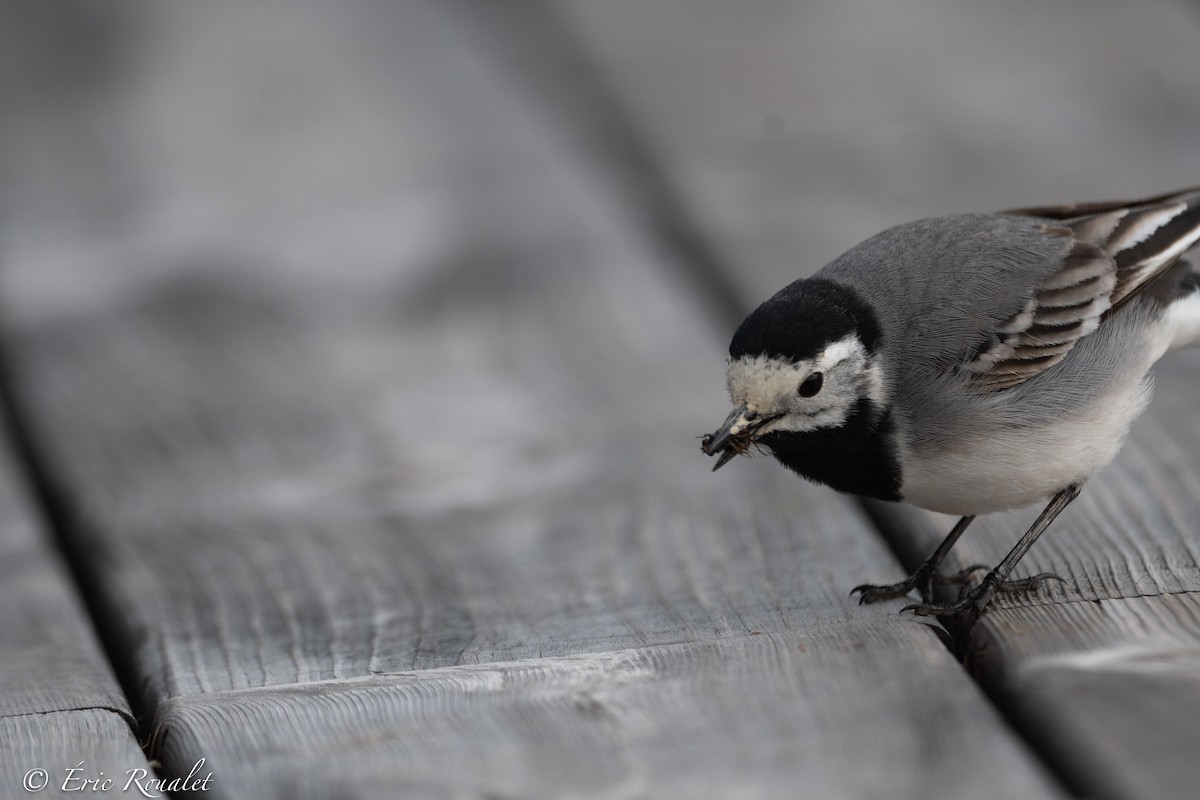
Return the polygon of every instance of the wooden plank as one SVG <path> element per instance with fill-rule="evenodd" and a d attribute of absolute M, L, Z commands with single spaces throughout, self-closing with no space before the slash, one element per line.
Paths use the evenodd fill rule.
<path fill-rule="evenodd" d="M 1200 73 L 1186 55 L 1197 24 L 1190 5 L 1164 0 L 1134 9 L 1108 4 L 1043 6 L 1016 0 L 965 13 L 940 0 L 906 5 L 902 14 L 883 3 L 859 3 L 818 11 L 773 2 L 697 12 L 685 3 L 590 3 L 565 0 L 554 4 L 588 45 L 595 63 L 687 206 L 728 262 L 746 308 L 886 225 L 936 213 L 1001 208 L 1047 198 L 1065 200 L 1159 191 L 1195 180 Z M 1079 793 L 1099 797 L 1189 797 L 1195 794 L 1190 744 L 1200 739 L 1200 706 L 1195 691 L 1195 593 L 1200 587 L 1195 531 L 1200 523 L 1200 443 L 1193 420 L 1200 387 L 1200 355 L 1174 354 L 1159 371 L 1159 396 L 1120 457 L 1090 485 L 1023 562 L 1022 574 L 1054 570 L 1070 580 L 1038 597 L 1001 600 L 967 646 L 972 666 L 1034 744 Z M 911 569 L 932 551 L 953 520 L 881 504 L 873 509 Z M 978 519 L 958 548 L 955 566 L 997 562 L 1038 512 L 1031 509 Z M 1094 44 L 1119 36 L 1126 44 L 1119 59 Z M 939 54 L 971 53 L 948 70 Z M 1152 83 L 1125 81 L 1133 73 L 1156 75 Z M 687 36 L 672 35 L 686 14 Z M 875 581 L 895 580 L 898 574 L 862 576 Z"/>
<path fill-rule="evenodd" d="M 47 533 L 35 516 L 9 456 L 7 437 L 0 435 L 0 717 L 99 707 L 130 717 L 130 712 L 63 565 L 52 551 Z"/>
<path fill-rule="evenodd" d="M 155 774 L 130 730 L 128 718 L 106 707 L 85 709 L 0 717 L 0 790 L 6 797 L 21 797 L 30 794 L 40 797 L 74 797 L 106 791 L 117 793 L 133 778 L 147 786 Z M 113 781 L 108 790 L 93 789 L 107 780 Z M 100 783 L 87 784 L 91 779 Z"/>
<path fill-rule="evenodd" d="M 45 794 L 56 797 L 69 770 L 82 762 L 84 773 L 95 777 L 98 771 L 114 774 L 149 766 L 133 733 L 133 716 L 68 575 L 49 540 L 49 534 L 32 509 L 28 491 L 18 476 L 7 435 L 0 431 L 0 743 L 0 795 L 17 796 L 29 771 L 43 769 L 50 784 Z M 29 777 L 34 787 L 42 786 L 40 774 Z"/>
<path fill-rule="evenodd" d="M 838 568 L 792 531 L 798 526 L 824 529 L 831 548 L 861 550 L 867 562 L 890 563 L 853 509 L 761 469 L 715 484 L 694 438 L 722 414 L 720 345 L 679 296 L 685 289 L 664 279 L 588 187 L 583 168 L 555 152 L 552 138 L 505 126 L 512 116 L 498 112 L 489 147 L 512 160 L 544 159 L 547 168 L 445 187 L 445 236 L 416 253 L 406 251 L 407 230 L 385 231 L 380 256 L 347 256 L 336 273 L 307 274 L 290 236 L 336 236 L 306 217 L 279 227 L 257 252 L 221 269 L 188 238 L 101 267 L 91 260 L 14 261 L 4 276 L 17 392 L 41 450 L 78 523 L 77 541 L 107 553 L 106 580 L 136 639 L 150 624 L 154 639 L 140 654 L 155 697 L 365 675 L 375 671 L 584 651 L 800 624 L 807 615 L 844 617 L 844 597 L 802 599 L 777 585 Z M 457 108 L 507 88 L 464 78 L 433 60 L 427 90 L 405 99 L 428 121 L 441 110 L 418 102 L 438 89 Z M 419 39 L 437 31 L 438 13 L 416 5 L 407 28 Z M 61 287 L 102 280 L 122 291 L 61 295 Z M 761 480 L 781 488 L 765 504 L 752 487 Z M 453 131 L 468 121 L 445 112 L 437 124 Z M 569 194 L 555 188 L 554 171 L 567 171 Z M 465 145 L 445 158 L 458 163 L 476 152 Z M 337 125 L 317 119 L 321 136 L 337 137 Z"/>
<path fill-rule="evenodd" d="M 1200 625 L 1200 595 L 1191 593 L 1045 606 L 1005 607 L 990 615 L 973 640 L 973 663 L 978 664 L 987 683 L 1013 711 L 1013 716 L 1043 753 L 1047 753 L 1072 784 L 1095 798 L 1189 798 L 1194 796 L 1195 766 L 1191 755 L 1200 741 L 1195 715 L 1200 708 Z"/>
<path fill-rule="evenodd" d="M 200 274 L 162 278 L 125 304 L 54 314 L 11 330 L 22 403 L 80 524 L 80 544 L 105 552 L 105 580 L 133 639 L 154 631 L 139 655 L 153 697 L 365 675 L 374 671 L 561 654 L 792 627 L 851 613 L 845 590 L 864 563 L 896 568 L 852 505 L 800 484 L 763 461 L 716 481 L 694 438 L 725 411 L 711 379 L 720 377 L 719 345 L 704 322 L 686 313 L 669 284 L 643 272 L 608 267 L 620 254 L 587 248 L 564 253 L 578 271 L 564 276 L 560 258 L 532 253 L 508 265 L 451 251 L 438 261 L 461 263 L 463 285 L 496 280 L 495 269 L 510 269 L 507 295 L 486 306 L 470 294 L 443 302 L 441 280 L 319 287 L 271 275 Z M 439 301 L 449 305 L 436 317 L 412 311 Z"/>
<path fill-rule="evenodd" d="M 97 576 L 151 706 L 168 774 L 182 775 L 198 757 L 213 757 L 219 796 L 365 795 L 396 782 L 419 789 L 435 756 L 437 786 L 480 795 L 523 786 L 549 794 L 596 794 L 632 739 L 652 750 L 642 763 L 706 796 L 721 796 L 726 782 L 763 793 L 782 784 L 834 796 L 901 780 L 901 794 L 958 794 L 967 779 L 1041 798 L 1060 794 L 1007 731 L 926 625 L 853 605 L 845 591 L 863 568 L 898 569 L 857 508 L 758 462 L 714 480 L 695 440 L 724 414 L 720 338 L 603 181 L 603 165 L 573 148 L 547 109 L 516 89 L 488 51 L 459 37 L 440 4 L 366 5 L 355 14 L 288 5 L 288 27 L 261 26 L 250 9 L 129 3 L 121 50 L 143 77 L 117 86 L 115 105 L 79 71 L 86 103 L 30 112 L 25 124 L 65 124 L 105 158 L 86 162 L 99 187 L 126 185 L 128 164 L 144 183 L 96 223 L 63 237 L 27 232 L 9 245 L 0 291 L 19 407 L 70 521 L 71 546 L 97 555 Z M 253 122 L 268 78 L 294 103 L 277 128 Z M 482 693 L 506 670 L 551 689 Z M 586 722 L 612 698 L 622 717 L 602 736 Z M 551 771 L 544 753 L 562 734 L 575 761 Z M 38 180 L 67 185 L 51 149 Z M 243 136 L 214 170 L 210 142 Z M 855 769 L 826 770 L 834 750 L 854 757 Z M 60 214 L 92 217 L 63 190 Z M 478 705 L 490 728 L 447 710 Z M 333 85 L 309 63 L 314 56 L 339 69 Z M 412 747 L 419 758 L 397 759 L 388 742 Z M 322 30 L 318 55 L 303 33 Z M 239 80 L 212 84 L 212 67 Z"/>
<path fill-rule="evenodd" d="M 1046 785 L 1027 769 L 1002 777 L 985 765 L 1019 760 L 1013 741 L 995 739 L 991 720 L 978 716 L 969 681 L 952 679 L 936 702 L 918 706 L 906 693 L 909 675 L 926 674 L 930 666 L 924 635 L 913 626 L 888 626 L 839 623 L 795 631 L 565 657 L 432 669 L 327 686 L 242 691 L 170 701 L 163 716 L 165 759 L 182 761 L 203 752 L 223 785 L 236 785 L 250 796 L 331 797 L 353 784 L 363 796 L 386 794 L 407 797 L 559 797 L 567 785 L 576 796 L 714 797 L 895 797 L 899 798 L 1043 796 Z M 304 775 L 287 775 L 286 768 L 301 757 L 311 761 Z"/>

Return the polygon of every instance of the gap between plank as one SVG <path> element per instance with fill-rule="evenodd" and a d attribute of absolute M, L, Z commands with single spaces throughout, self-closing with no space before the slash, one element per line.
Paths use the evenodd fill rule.
<path fill-rule="evenodd" d="M 145 753 L 147 745 L 139 735 L 150 719 L 136 676 L 132 655 L 124 646 L 115 618 L 76 534 L 78 519 L 49 474 L 27 422 L 28 417 L 14 390 L 12 359 L 7 340 L 0 338 L 0 427 L 11 444 L 17 480 L 23 480 L 30 502 L 30 513 L 49 537 L 50 543 L 67 567 L 72 581 L 82 600 L 83 611 L 89 620 L 133 716 L 118 711 Z"/>

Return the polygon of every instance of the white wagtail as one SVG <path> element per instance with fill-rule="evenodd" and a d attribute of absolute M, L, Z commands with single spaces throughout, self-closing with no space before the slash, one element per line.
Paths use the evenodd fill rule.
<path fill-rule="evenodd" d="M 909 579 L 893 585 L 856 587 L 863 604 L 919 591 L 923 602 L 904 610 L 976 620 L 997 591 L 1032 589 L 1051 574 L 1006 583 L 1011 571 L 1053 519 L 1077 496 L 1083 483 L 1116 455 L 1130 425 L 1150 400 L 1150 367 L 1169 350 L 1200 344 L 1200 272 L 1179 257 L 1200 239 L 1200 188 L 1137 201 L 1071 205 L 942 217 L 900 225 L 868 239 L 806 279 L 795 281 L 762 304 L 741 323 L 731 342 L 726 376 L 734 410 L 716 432 L 703 438 L 704 453 L 720 456 L 713 470 L 757 444 L 803 477 L 847 493 L 914 505 L 963 517 L 931 556 Z M 937 567 L 976 515 L 1028 505 L 1050 498 L 1045 510 L 1004 559 L 956 603 L 933 603 L 934 582 L 964 582 L 966 575 L 940 576 Z"/>

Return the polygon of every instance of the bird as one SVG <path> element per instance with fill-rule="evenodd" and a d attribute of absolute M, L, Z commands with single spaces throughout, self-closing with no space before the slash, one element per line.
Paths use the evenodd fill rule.
<path fill-rule="evenodd" d="M 1012 570 L 1056 517 L 1077 497 L 1086 481 L 1116 456 L 1131 425 L 1151 400 L 1153 365 L 1167 352 L 1200 344 L 1200 270 L 1181 257 L 1200 239 L 1199 187 L 1140 200 L 1040 206 L 986 214 L 955 214 L 901 224 L 863 241 L 812 275 L 789 284 L 746 316 L 731 337 L 725 376 L 733 410 L 716 431 L 701 438 L 704 454 L 717 457 L 714 471 L 751 450 L 764 450 L 801 477 L 849 495 L 906 503 L 961 518 L 929 558 L 908 578 L 895 584 L 857 586 L 860 604 L 920 593 L 921 601 L 901 610 L 973 624 L 1000 592 L 1033 591 L 1058 575 L 1047 573 L 1010 581 Z M 1045 502 L 1044 510 L 1003 559 L 976 584 L 970 578 L 985 565 L 944 576 L 939 566 L 976 516 Z M 962 584 L 957 601 L 934 602 L 935 584 Z"/>

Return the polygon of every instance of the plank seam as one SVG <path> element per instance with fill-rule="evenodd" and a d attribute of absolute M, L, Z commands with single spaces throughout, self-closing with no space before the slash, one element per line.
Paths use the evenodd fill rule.
<path fill-rule="evenodd" d="M 118 712 L 126 721 L 135 740 L 141 741 L 138 735 L 139 721 L 147 719 L 142 697 L 133 689 L 137 684 L 131 655 L 122 648 L 117 619 L 97 580 L 88 569 L 88 562 L 77 541 L 79 528 L 61 490 L 54 484 L 34 439 L 28 415 L 22 407 L 13 388 L 12 356 L 7 339 L 0 339 L 0 431 L 7 435 L 11 443 L 17 480 L 22 480 L 30 501 L 30 514 L 40 523 L 39 528 L 47 536 L 50 546 L 66 566 L 72 584 L 82 600 L 80 606 L 101 648 L 131 713 Z"/>
<path fill-rule="evenodd" d="M 136 722 L 128 712 L 116 707 L 101 705 L 85 705 L 85 706 L 15 713 L 0 714 L 0 719 L 11 719 L 48 716 L 59 714 L 68 714 L 89 711 L 101 711 L 110 712 L 119 716 L 129 725 L 132 734 L 136 735 Z"/>

